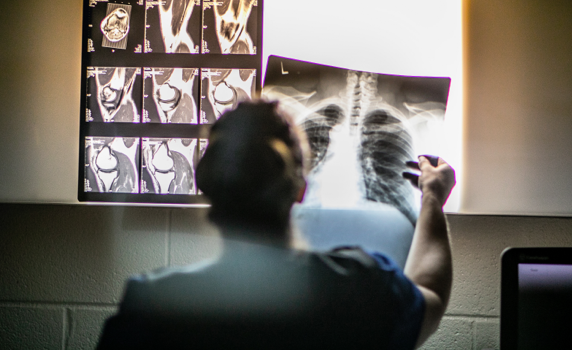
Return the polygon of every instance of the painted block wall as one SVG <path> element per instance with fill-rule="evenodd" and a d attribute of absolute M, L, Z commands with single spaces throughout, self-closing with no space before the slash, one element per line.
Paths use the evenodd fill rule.
<path fill-rule="evenodd" d="M 216 230 L 205 221 L 206 209 L 188 209 L 108 206 L 19 204 L 0 204 L 0 349 L 92 349 L 95 345 L 104 320 L 115 312 L 122 295 L 123 283 L 129 275 L 165 266 L 189 264 L 220 254 L 220 238 Z M 443 349 L 478 350 L 499 348 L 499 314 L 500 254 L 508 246 L 572 246 L 572 218 L 520 217 L 449 215 L 453 249 L 454 277 L 452 299 L 439 329 L 422 349 Z"/>

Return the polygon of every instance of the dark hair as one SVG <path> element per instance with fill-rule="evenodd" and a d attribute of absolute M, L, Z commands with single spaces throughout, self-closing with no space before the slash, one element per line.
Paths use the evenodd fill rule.
<path fill-rule="evenodd" d="M 258 102 L 243 102 L 234 110 L 224 113 L 211 129 L 208 147 L 198 165 L 196 172 L 197 187 L 211 200 L 210 220 L 219 226 L 228 227 L 267 229 L 282 231 L 288 227 L 291 207 L 304 183 L 302 139 L 288 116 L 278 112 L 277 103 Z"/>

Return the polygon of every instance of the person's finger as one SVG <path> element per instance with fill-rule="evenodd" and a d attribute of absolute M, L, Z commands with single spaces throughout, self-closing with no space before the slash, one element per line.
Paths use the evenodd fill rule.
<path fill-rule="evenodd" d="M 409 181 L 414 187 L 419 188 L 419 175 L 407 172 L 403 172 L 402 175 L 405 179 Z"/>
<path fill-rule="evenodd" d="M 419 165 L 419 163 L 418 162 L 410 161 L 406 161 L 406 166 L 408 167 L 416 170 L 420 170 Z"/>
<path fill-rule="evenodd" d="M 425 156 L 419 156 L 418 158 L 419 160 L 418 165 L 420 170 L 423 171 L 423 169 L 432 168 L 432 166 L 429 161 Z"/>
<path fill-rule="evenodd" d="M 428 155 L 421 155 L 424 157 L 428 160 L 433 167 L 437 167 L 438 166 L 440 162 L 439 163 L 440 158 L 438 156 Z"/>

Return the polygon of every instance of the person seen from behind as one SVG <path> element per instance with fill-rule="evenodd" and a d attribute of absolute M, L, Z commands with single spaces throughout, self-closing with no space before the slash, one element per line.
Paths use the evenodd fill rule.
<path fill-rule="evenodd" d="M 118 313 L 107 321 L 97 349 L 239 349 L 351 348 L 412 349 L 421 345 L 437 328 L 447 306 L 452 282 L 452 262 L 447 222 L 442 208 L 455 184 L 455 172 L 441 157 L 433 166 L 427 157 L 420 156 L 418 162 L 408 162 L 413 171 L 403 176 L 422 191 L 422 203 L 409 255 L 403 272 L 388 256 L 356 247 L 341 247 L 324 253 L 293 249 L 295 239 L 290 222 L 292 204 L 302 201 L 306 185 L 304 168 L 306 143 L 290 117 L 280 111 L 277 103 L 256 101 L 241 103 L 235 110 L 226 112 L 211 128 L 208 147 L 196 170 L 197 185 L 211 203 L 209 218 L 219 229 L 224 239 L 223 254 L 218 260 L 184 267 L 173 267 L 133 277 L 129 280 Z M 379 222 L 379 235 L 383 234 L 384 222 Z"/>

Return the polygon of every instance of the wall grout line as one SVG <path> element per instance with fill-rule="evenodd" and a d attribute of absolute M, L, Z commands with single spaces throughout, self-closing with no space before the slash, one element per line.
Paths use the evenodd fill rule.
<path fill-rule="evenodd" d="M 473 319 L 472 324 L 472 348 L 473 350 L 477 350 L 477 338 L 476 323 Z"/>
<path fill-rule="evenodd" d="M 68 321 L 68 315 L 69 310 L 68 308 L 64 308 L 62 314 L 62 345 L 62 350 L 66 350 L 68 342 L 67 343 L 68 333 L 68 326 L 69 328 Z"/>
<path fill-rule="evenodd" d="M 30 300 L 25 301 L 0 301 L 0 307 L 36 307 L 41 306 L 62 307 L 66 308 L 81 307 L 117 307 L 118 303 L 87 302 L 64 302 L 50 301 Z M 445 314 L 444 317 L 457 318 L 476 318 L 494 320 L 500 319 L 500 316 L 496 315 L 472 314 Z"/>
<path fill-rule="evenodd" d="M 31 307 L 35 308 L 42 307 L 59 307 L 63 308 L 86 307 L 84 308 L 97 307 L 101 308 L 105 307 L 110 308 L 114 308 L 118 307 L 118 303 L 100 303 L 78 302 L 63 302 L 41 301 L 0 301 L 0 307 Z"/>
<path fill-rule="evenodd" d="M 444 316 L 444 317 L 461 318 L 472 318 L 491 319 L 500 319 L 500 316 L 487 315 L 479 314 L 447 314 L 447 312 Z"/>

